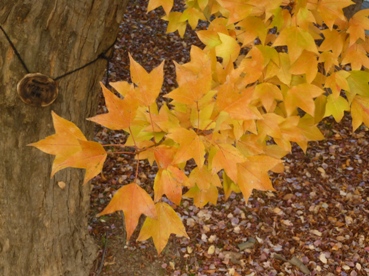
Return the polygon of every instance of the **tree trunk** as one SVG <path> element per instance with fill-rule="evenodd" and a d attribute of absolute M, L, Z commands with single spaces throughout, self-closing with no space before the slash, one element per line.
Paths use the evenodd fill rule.
<path fill-rule="evenodd" d="M 46 137 L 54 132 L 51 119 L 51 110 L 79 126 L 89 139 L 93 133 L 93 125 L 84 119 L 95 114 L 99 90 L 99 84 L 107 61 L 100 59 L 83 69 L 58 80 L 59 94 L 54 103 L 46 107 L 31 106 L 22 102 L 18 96 L 16 87 L 18 82 L 26 73 L 3 33 L 0 30 L 0 268 L 0 275 L 8 276 L 19 275 L 64 275 L 87 275 L 96 255 L 96 247 L 88 233 L 87 218 L 89 203 L 90 185 L 82 185 L 84 172 L 76 169 L 65 169 L 50 179 L 52 157 L 26 145 Z M 44 74 L 54 78 L 79 67 L 94 59 L 114 42 L 127 0 L 41 0 L 35 1 L 13 0 L 0 0 L 0 24 L 7 33 L 30 71 Z M 60 182 L 67 184 L 64 189 L 59 187 Z"/>

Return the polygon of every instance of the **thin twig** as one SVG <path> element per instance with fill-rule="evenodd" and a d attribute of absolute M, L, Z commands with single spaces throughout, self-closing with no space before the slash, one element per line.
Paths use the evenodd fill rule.
<path fill-rule="evenodd" d="M 97 272 L 96 276 L 99 276 L 102 270 L 104 263 L 104 261 L 107 249 L 108 237 L 106 232 L 105 234 L 105 242 L 103 252 L 102 258 L 99 269 Z"/>

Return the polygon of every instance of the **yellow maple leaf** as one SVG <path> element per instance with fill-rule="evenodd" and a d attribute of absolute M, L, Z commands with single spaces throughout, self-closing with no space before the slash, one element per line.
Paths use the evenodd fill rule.
<path fill-rule="evenodd" d="M 358 42 L 349 47 L 343 54 L 343 58 L 341 62 L 342 65 L 348 64 L 352 64 L 351 65 L 352 70 L 360 70 L 363 66 L 367 68 L 369 68 L 369 59 L 367 55 L 367 52 L 365 48 L 364 43 L 360 43 Z"/>
<path fill-rule="evenodd" d="M 318 51 L 313 36 L 308 32 L 299 27 L 295 26 L 292 26 L 285 28 L 281 31 L 279 35 L 273 44 L 274 47 L 279 46 L 286 45 L 288 48 L 288 54 L 290 57 L 292 63 L 294 63 L 304 50 L 312 52 L 318 55 Z"/>
<path fill-rule="evenodd" d="M 143 214 L 152 218 L 156 218 L 157 216 L 156 209 L 154 203 L 149 194 L 136 183 L 131 183 L 118 189 L 109 203 L 104 209 L 104 210 L 97 215 L 98 217 L 103 215 L 110 214 L 117 211 L 123 211 L 126 230 L 127 232 L 127 242 L 128 242 L 136 227 L 138 223 L 139 217 Z"/>
<path fill-rule="evenodd" d="M 216 187 L 221 187 L 220 179 L 219 179 L 218 175 L 210 170 L 205 166 L 201 168 L 197 167 L 192 170 L 190 176 L 189 175 L 188 187 L 193 187 L 197 185 L 199 189 L 206 191 L 212 185 Z"/>
<path fill-rule="evenodd" d="M 157 213 L 157 219 L 147 217 L 142 227 L 137 241 L 141 241 L 146 240 L 151 237 L 153 238 L 154 244 L 159 254 L 160 254 L 166 245 L 168 241 L 169 237 L 171 233 L 184 237 L 189 238 L 186 232 L 183 224 L 180 218 L 172 208 L 167 204 L 163 202 L 160 202 L 155 205 Z"/>
<path fill-rule="evenodd" d="M 331 116 L 331 114 L 334 118 L 336 122 L 340 122 L 344 114 L 344 111 L 349 111 L 350 109 L 349 102 L 348 104 L 347 100 L 340 96 L 337 97 L 332 94 L 327 97 L 327 102 L 324 117 Z"/>
<path fill-rule="evenodd" d="M 173 0 L 150 0 L 148 4 L 147 10 L 148 12 L 157 8 L 158 7 L 162 6 L 166 14 L 169 14 L 171 9 L 172 9 L 173 5 Z"/>
<path fill-rule="evenodd" d="M 51 177 L 58 171 L 70 167 L 86 169 L 86 172 L 84 180 L 84 184 L 101 172 L 103 164 L 107 155 L 105 150 L 99 143 L 88 141 L 77 126 L 71 122 L 58 116 L 56 113 L 52 112 L 53 123 L 56 133 L 37 142 L 29 144 L 29 146 L 33 146 L 46 153 L 56 155 L 52 167 Z"/>
<path fill-rule="evenodd" d="M 251 16 L 244 19 L 235 25 L 241 29 L 237 32 L 237 39 L 243 43 L 242 47 L 243 46 L 246 46 L 250 44 L 253 45 L 256 38 L 260 39 L 262 45 L 264 45 L 268 32 L 268 27 L 262 19 L 258 17 L 251 17 Z"/>
<path fill-rule="evenodd" d="M 333 26 L 335 22 L 339 19 L 345 21 L 346 19 L 343 12 L 343 8 L 347 7 L 353 4 L 354 3 L 350 0 L 320 0 L 319 2 L 318 0 L 317 11 L 318 13 L 322 18 L 324 22 L 328 27 L 331 31 L 333 28 Z"/>
<path fill-rule="evenodd" d="M 200 189 L 198 185 L 194 185 L 196 186 L 191 187 L 182 197 L 193 198 L 195 206 L 199 208 L 205 207 L 204 206 L 208 203 L 212 203 L 210 204 L 216 205 L 218 197 L 218 190 L 214 185 L 210 185 L 208 189 Z"/>
<path fill-rule="evenodd" d="M 297 75 L 304 75 L 306 76 L 306 80 L 308 83 L 312 83 L 316 76 L 318 72 L 318 59 L 316 54 L 312 52 L 304 51 L 302 53 L 296 61 L 292 64 L 290 69 L 290 73 Z"/>
<path fill-rule="evenodd" d="M 369 72 L 363 71 L 362 70 L 358 71 L 353 70 L 349 72 L 349 76 L 347 77 L 347 81 L 349 85 L 349 88 L 348 93 L 346 93 L 349 103 L 351 103 L 356 94 L 366 97 L 368 97 L 369 95 Z"/>
<path fill-rule="evenodd" d="M 334 29 L 331 30 L 327 29 L 321 31 L 324 37 L 324 39 L 322 43 L 319 47 L 320 52 L 321 51 L 332 51 L 333 55 L 337 57 L 342 53 L 343 46 L 345 41 L 345 34 Z"/>
<path fill-rule="evenodd" d="M 283 97 L 280 89 L 275 85 L 267 82 L 264 82 L 257 85 L 256 84 L 255 90 L 253 95 L 254 99 L 260 99 L 260 101 L 268 113 L 273 111 L 272 107 L 275 106 L 276 99 L 280 101 L 283 100 Z"/>
<path fill-rule="evenodd" d="M 170 13 L 163 17 L 161 18 L 163 19 L 167 21 L 168 21 L 167 31 L 165 32 L 169 33 L 177 31 L 182 39 L 184 35 L 186 30 L 187 25 L 186 20 L 182 17 L 182 13 L 180 12 L 170 12 Z"/>
<path fill-rule="evenodd" d="M 224 195 L 226 200 L 228 199 L 232 192 L 238 193 L 242 192 L 241 191 L 238 185 L 228 177 L 226 173 L 223 170 L 223 183 Z"/>

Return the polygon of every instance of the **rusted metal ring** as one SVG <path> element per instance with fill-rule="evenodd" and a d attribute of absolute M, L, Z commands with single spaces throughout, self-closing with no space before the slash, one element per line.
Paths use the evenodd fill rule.
<path fill-rule="evenodd" d="M 43 74 L 39 73 L 31 73 L 25 75 L 19 82 L 17 85 L 17 91 L 19 96 L 24 103 L 35 106 L 40 107 L 44 107 L 49 105 L 54 102 L 58 95 L 58 87 L 56 81 L 49 77 Z"/>

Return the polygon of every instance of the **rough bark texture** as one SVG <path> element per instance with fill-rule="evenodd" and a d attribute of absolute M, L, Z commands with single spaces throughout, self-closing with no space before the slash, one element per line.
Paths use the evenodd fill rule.
<path fill-rule="evenodd" d="M 26 73 L 1 31 L 0 34 L 0 275 L 74 275 L 87 275 L 96 253 L 96 248 L 88 234 L 87 221 L 90 188 L 88 185 L 82 186 L 83 171 L 75 169 L 65 169 L 50 180 L 51 165 L 53 158 L 27 145 L 54 133 L 51 118 L 51 110 L 77 124 L 90 139 L 93 127 L 84 119 L 95 114 L 100 81 L 107 61 L 100 60 L 84 69 L 59 80 L 59 96 L 52 105 L 42 108 L 27 105 L 19 99 L 16 90 L 17 83 Z M 0 24 L 7 32 L 31 72 L 39 72 L 54 78 L 89 62 L 114 42 L 125 5 L 129 0 L 40 0 L 36 1 L 12 0 L 1 0 L 0 5 Z M 62 189 L 56 184 L 61 181 L 66 183 L 66 188 Z"/>

